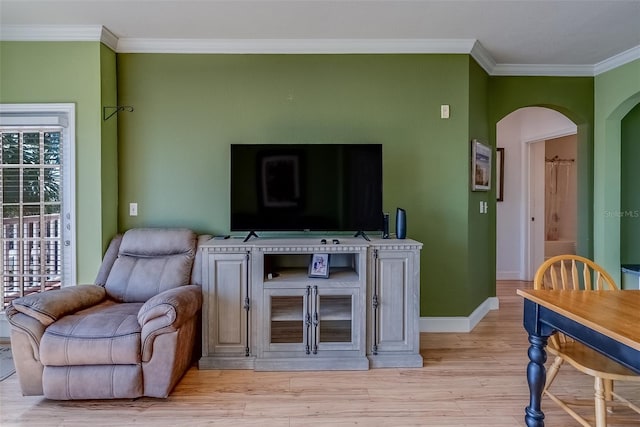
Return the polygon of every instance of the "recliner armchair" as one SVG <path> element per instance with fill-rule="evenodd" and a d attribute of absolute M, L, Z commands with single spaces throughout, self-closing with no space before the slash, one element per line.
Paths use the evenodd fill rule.
<path fill-rule="evenodd" d="M 35 294 L 14 300 L 6 311 L 11 327 L 11 341 L 16 370 L 23 395 L 40 395 L 56 400 L 132 398 L 143 396 L 165 398 L 190 366 L 197 333 L 198 314 L 202 304 L 200 263 L 196 243 L 211 236 L 198 237 L 189 229 L 131 229 L 112 240 L 103 260 L 95 284 L 66 287 L 58 290 Z"/>

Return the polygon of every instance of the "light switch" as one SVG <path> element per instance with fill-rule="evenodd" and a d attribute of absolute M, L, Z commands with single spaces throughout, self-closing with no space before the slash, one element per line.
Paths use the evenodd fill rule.
<path fill-rule="evenodd" d="M 441 105 L 441 118 L 444 119 L 448 119 L 450 114 L 449 105 L 445 104 Z"/>
<path fill-rule="evenodd" d="M 129 207 L 130 212 L 130 216 L 137 216 L 138 214 L 138 207 L 137 203 L 130 203 Z"/>

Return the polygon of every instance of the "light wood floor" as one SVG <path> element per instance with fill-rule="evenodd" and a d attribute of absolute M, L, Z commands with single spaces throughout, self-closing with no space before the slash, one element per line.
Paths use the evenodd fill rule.
<path fill-rule="evenodd" d="M 166 400 L 145 398 L 134 400 L 55 402 L 38 397 L 21 397 L 15 374 L 0 384 L 0 426 L 88 426 L 123 425 L 168 426 L 330 426 L 465 426 L 505 427 L 523 426 L 524 408 L 528 403 L 529 394 L 525 376 L 528 342 L 522 326 L 522 301 L 515 293 L 516 288 L 530 287 L 530 282 L 498 282 L 500 309 L 489 313 L 470 334 L 421 334 L 421 351 L 425 360 L 423 369 L 380 369 L 361 372 L 293 372 L 201 371 L 196 368 L 189 370 L 170 397 Z M 555 383 L 556 390 L 591 397 L 593 384 L 590 377 L 576 373 L 569 367 L 564 367 Z M 545 397 L 543 403 L 547 426 L 576 426 L 576 422 Z M 621 385 L 617 389 L 636 402 L 640 400 L 640 387 Z M 623 412 L 624 423 L 611 425 L 640 426 L 639 416 Z"/>

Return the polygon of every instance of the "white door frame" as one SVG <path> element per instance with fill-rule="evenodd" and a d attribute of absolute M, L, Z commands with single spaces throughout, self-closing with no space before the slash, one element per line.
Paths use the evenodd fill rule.
<path fill-rule="evenodd" d="M 521 265 L 523 266 L 522 277 L 527 281 L 532 281 L 536 272 L 537 268 L 544 259 L 544 221 L 545 217 L 544 212 L 544 196 L 541 203 L 534 204 L 534 179 L 539 179 L 532 165 L 534 148 L 532 147 L 534 143 L 577 134 L 577 129 L 562 129 L 534 139 L 521 141 L 528 146 L 523 151 L 523 156 L 522 169 L 527 179 L 522 180 L 523 184 L 522 193 L 524 198 L 525 212 L 521 220 L 521 226 L 524 250 L 522 252 L 523 259 Z M 542 220 L 543 228 L 541 233 L 537 230 L 536 226 L 540 224 Z M 542 161 L 544 161 L 544 150 L 542 150 Z M 540 260 L 540 249 L 542 249 L 542 260 Z M 536 218 L 536 221 L 531 221 L 532 216 Z M 535 249 L 538 248 L 537 255 Z"/>
<path fill-rule="evenodd" d="M 63 200 L 62 213 L 63 229 L 62 234 L 64 255 L 69 259 L 64 264 L 63 279 L 62 286 L 68 286 L 76 283 L 77 272 L 75 214 L 76 197 L 75 172 L 75 103 L 43 103 L 41 104 L 0 104 L 0 125 L 11 126 L 59 126 L 63 128 L 62 136 L 63 152 Z"/>

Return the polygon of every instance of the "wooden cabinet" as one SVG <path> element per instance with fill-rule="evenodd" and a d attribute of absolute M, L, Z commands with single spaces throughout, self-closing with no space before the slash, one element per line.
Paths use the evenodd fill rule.
<path fill-rule="evenodd" d="M 296 239 L 274 242 L 268 246 L 260 247 L 255 251 L 262 263 L 256 261 L 253 279 L 254 290 L 262 295 L 261 304 L 256 308 L 259 347 L 255 366 L 255 370 L 361 370 L 370 368 L 365 349 L 366 341 L 365 324 L 366 272 L 366 241 L 357 239 L 342 239 L 339 245 L 322 244 L 320 239 L 312 241 Z M 329 278 L 309 277 L 309 266 L 312 254 L 329 254 Z"/>
<path fill-rule="evenodd" d="M 204 369 L 208 368 L 241 369 L 253 368 L 255 358 L 250 338 L 251 330 L 251 293 L 249 284 L 250 252 L 247 248 L 237 247 L 235 251 L 225 252 L 214 246 L 202 248 L 203 254 L 203 271 L 202 356 L 199 362 L 199 368 Z"/>
<path fill-rule="evenodd" d="M 338 244 L 323 244 L 320 237 L 316 239 L 259 239 L 246 243 L 234 240 L 212 240 L 201 246 L 203 258 L 203 350 L 199 365 L 201 369 L 210 368 L 272 370 L 325 370 L 338 369 L 359 370 L 374 367 L 423 366 L 419 351 L 419 257 L 420 243 L 409 240 L 396 240 L 341 238 Z M 308 277 L 308 267 L 312 254 L 329 253 L 330 273 L 328 278 Z"/>
<path fill-rule="evenodd" d="M 421 367 L 423 362 L 419 352 L 419 304 L 420 298 L 419 275 L 419 246 L 408 243 L 404 245 L 396 244 L 389 245 L 375 245 L 370 248 L 370 276 L 368 292 L 369 314 L 368 354 L 372 367 Z"/>

